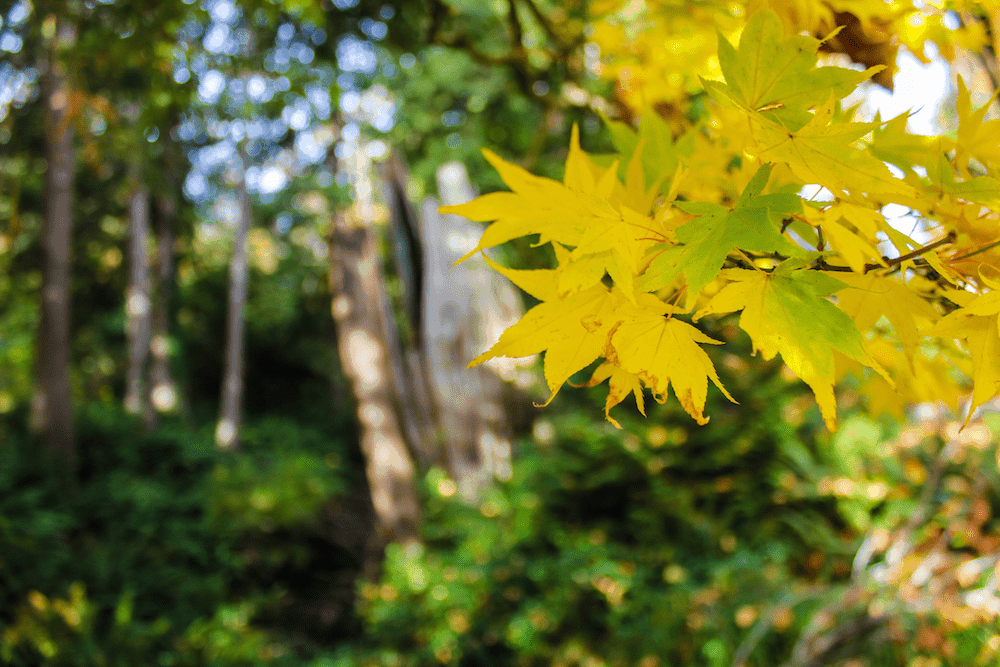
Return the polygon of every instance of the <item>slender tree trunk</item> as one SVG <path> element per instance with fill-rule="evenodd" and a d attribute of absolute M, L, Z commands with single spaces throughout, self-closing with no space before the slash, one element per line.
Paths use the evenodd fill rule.
<path fill-rule="evenodd" d="M 339 220 L 330 236 L 330 283 L 341 365 L 350 382 L 357 407 L 361 432 L 361 447 L 366 459 L 366 473 L 378 522 L 373 536 L 370 562 L 388 542 L 409 543 L 417 540 L 420 520 L 420 509 L 416 491 L 415 470 L 397 412 L 397 399 L 393 384 L 390 354 L 386 347 L 385 319 L 378 313 L 384 303 L 380 261 L 373 229 L 361 226 L 348 228 Z"/>
<path fill-rule="evenodd" d="M 145 399 L 145 372 L 149 353 L 151 333 L 150 282 L 150 265 L 147 249 L 149 234 L 149 192 L 141 181 L 141 175 L 135 173 L 136 185 L 129 202 L 129 241 L 128 248 L 129 270 L 129 284 L 126 297 L 126 330 L 128 341 L 128 363 L 126 380 L 125 409 L 132 414 L 144 414 L 148 425 L 152 426 L 152 414 Z"/>
<path fill-rule="evenodd" d="M 230 279 L 224 365 L 221 400 L 220 417 L 216 431 L 216 446 L 224 450 L 232 450 L 238 447 L 240 426 L 243 384 L 244 334 L 245 323 L 243 311 L 247 293 L 247 255 L 246 244 L 251 222 L 251 204 L 245 178 L 241 178 L 238 193 L 238 219 L 235 234 L 235 243 L 230 266 Z"/>
<path fill-rule="evenodd" d="M 152 356 L 149 401 L 155 411 L 153 415 L 155 421 L 156 412 L 170 412 L 175 409 L 178 400 L 176 387 L 170 370 L 169 317 L 169 307 L 173 277 L 173 248 L 174 244 L 173 219 L 176 207 L 174 200 L 170 196 L 158 199 L 156 222 L 156 251 L 157 263 L 155 297 L 152 316 L 150 349 Z"/>
<path fill-rule="evenodd" d="M 33 424 L 46 448 L 60 455 L 68 471 L 72 471 L 75 463 L 75 452 L 69 372 L 71 231 L 72 225 L 74 154 L 71 118 L 71 83 L 62 54 L 69 50 L 75 41 L 75 27 L 59 20 L 55 40 L 44 75 L 46 173 L 45 178 L 45 204 L 42 235 L 44 256 L 41 315 L 37 338 L 36 387 L 33 404 Z"/>

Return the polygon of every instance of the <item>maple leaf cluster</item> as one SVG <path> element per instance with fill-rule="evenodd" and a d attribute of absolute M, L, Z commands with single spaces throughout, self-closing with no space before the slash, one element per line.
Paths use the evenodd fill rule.
<path fill-rule="evenodd" d="M 952 61 L 958 52 L 980 53 L 985 47 L 997 47 L 990 39 L 997 34 L 999 4 L 998 0 L 952 0 L 948 2 L 845 0 L 595 0 L 588 7 L 593 23 L 592 40 L 608 58 L 592 67 L 599 74 L 615 81 L 615 99 L 637 111 L 648 105 L 663 109 L 701 91 L 699 77 L 718 78 L 721 72 L 715 47 L 716 31 L 732 41 L 746 24 L 743 17 L 770 6 L 779 18 L 787 34 L 809 34 L 822 39 L 822 52 L 840 54 L 865 67 L 880 65 L 884 69 L 872 73 L 874 82 L 891 89 L 900 47 L 925 64 L 932 61 L 928 54 L 938 53 Z"/>
<path fill-rule="evenodd" d="M 739 312 L 739 325 L 765 360 L 780 356 L 790 370 L 810 386 L 829 430 L 836 425 L 835 385 L 847 372 L 857 376 L 873 410 L 900 414 L 908 402 L 943 399 L 956 409 L 964 388 L 955 368 L 974 378 L 970 413 L 1000 391 L 1000 291 L 995 293 L 1000 195 L 1000 121 L 985 122 L 985 107 L 974 110 L 968 90 L 960 80 L 956 139 L 908 134 L 905 115 L 887 121 L 853 122 L 838 102 L 882 69 L 878 66 L 862 71 L 834 66 L 817 67 L 821 41 L 806 35 L 785 36 L 781 16 L 763 8 L 748 18 L 735 45 L 720 33 L 717 56 L 721 79 L 699 81 L 713 101 L 709 118 L 679 134 L 650 108 L 641 115 L 637 130 L 622 122 L 607 121 L 618 154 L 609 162 L 583 152 L 574 127 L 562 182 L 536 176 L 486 151 L 486 156 L 512 191 L 487 194 L 471 202 L 440 210 L 490 223 L 472 254 L 529 234 L 552 246 L 559 265 L 553 269 L 519 271 L 489 263 L 540 302 L 471 365 L 499 356 L 520 357 L 544 352 L 544 376 L 552 397 L 576 373 L 602 358 L 588 384 L 609 383 L 606 414 L 631 393 L 644 413 L 644 389 L 662 403 L 671 389 L 690 416 L 703 425 L 709 381 L 731 400 L 703 346 L 723 344 L 698 329 L 700 319 Z M 904 207 L 923 234 L 920 242 L 891 225 L 882 212 L 889 203 Z M 804 197 L 805 190 L 829 194 L 822 200 Z"/>

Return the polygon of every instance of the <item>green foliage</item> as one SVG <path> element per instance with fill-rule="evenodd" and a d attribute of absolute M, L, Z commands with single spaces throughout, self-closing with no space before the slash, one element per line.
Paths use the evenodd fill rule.
<path fill-rule="evenodd" d="M 470 508 L 455 497 L 455 484 L 436 469 L 425 478 L 426 547 L 390 548 L 382 582 L 362 585 L 363 613 L 368 624 L 367 647 L 343 649 L 335 665 L 507 665 L 632 664 L 726 665 L 743 632 L 734 622 L 734 613 L 743 606 L 781 598 L 810 552 L 836 544 L 847 555 L 837 536 L 839 518 L 833 506 L 823 501 L 781 502 L 781 476 L 788 473 L 788 450 L 801 446 L 800 433 L 780 421 L 782 381 L 758 376 L 762 415 L 751 420 L 732 411 L 713 422 L 716 441 L 661 408 L 645 438 L 621 434 L 581 416 L 561 415 L 536 429 L 536 442 L 522 440 L 511 479 Z M 846 562 L 843 557 L 817 575 L 828 580 Z M 794 635 L 786 632 L 769 648 L 787 650 Z M 807 536 L 789 528 L 798 523 L 814 527 Z"/>
<path fill-rule="evenodd" d="M 343 454 L 338 451 L 323 452 L 330 449 L 329 437 L 320 430 L 305 428 L 288 419 L 266 418 L 244 429 L 242 440 L 245 453 L 234 460 L 223 460 L 216 464 L 212 474 L 212 518 L 215 523 L 240 530 L 254 529 L 268 531 L 278 526 L 288 527 L 309 526 L 318 519 L 321 507 L 331 498 L 343 495 L 348 487 L 342 464 Z"/>
<path fill-rule="evenodd" d="M 251 619 L 277 604 L 284 594 L 279 577 L 259 583 L 244 550 L 262 535 L 276 531 L 307 531 L 314 523 L 320 507 L 341 497 L 348 486 L 340 462 L 347 459 L 341 443 L 319 430 L 272 418 L 247 425 L 247 452 L 225 457 L 215 451 L 209 431 L 197 435 L 177 424 L 166 424 L 153 434 L 145 435 L 140 424 L 116 411 L 93 405 L 81 421 L 81 479 L 77 488 L 65 489 L 26 440 L 14 440 L 0 450 L 0 658 L 8 665 L 92 665 L 250 665 L 275 659 L 290 649 L 276 645 L 274 636 L 250 624 Z M 268 553 L 271 563 L 296 559 L 295 543 L 272 545 Z"/>
<path fill-rule="evenodd" d="M 438 469 L 424 478 L 424 545 L 390 548 L 381 580 L 359 586 L 367 632 L 362 641 L 339 650 L 331 665 L 345 667 L 449 665 L 474 666 L 678 665 L 710 667 L 735 664 L 764 667 L 783 664 L 803 637 L 820 631 L 835 639 L 822 664 L 844 664 L 854 656 L 871 665 L 906 666 L 918 657 L 952 655 L 940 665 L 990 664 L 995 621 L 976 619 L 959 594 L 937 592 L 933 609 L 910 603 L 926 591 L 972 590 L 989 580 L 986 574 L 969 580 L 970 562 L 989 552 L 995 521 L 982 503 L 978 520 L 964 519 L 978 501 L 1000 506 L 994 491 L 986 502 L 973 500 L 996 476 L 988 430 L 964 436 L 966 454 L 953 460 L 956 444 L 944 445 L 958 424 L 901 431 L 854 413 L 836 435 L 819 434 L 820 417 L 808 396 L 783 381 L 774 364 L 757 363 L 723 379 L 749 411 L 720 404 L 709 436 L 668 405 L 652 410 L 653 427 L 641 427 L 635 413 L 623 420 L 625 436 L 586 416 L 588 407 L 577 406 L 536 426 L 534 440 L 521 440 L 511 478 L 472 507 L 457 499 L 454 482 Z M 967 521 L 978 527 L 940 551 L 941 532 Z M 939 567 L 918 592 L 911 587 L 918 570 L 933 561 Z M 937 488 L 933 471 L 945 465 L 949 482 Z M 868 547 L 873 548 L 857 575 L 853 568 Z"/>

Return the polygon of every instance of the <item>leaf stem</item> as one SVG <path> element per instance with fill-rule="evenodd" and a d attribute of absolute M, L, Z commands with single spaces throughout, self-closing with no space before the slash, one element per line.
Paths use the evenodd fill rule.
<path fill-rule="evenodd" d="M 985 252 L 998 246 L 1000 246 L 1000 239 L 983 247 L 966 253 L 957 257 L 948 260 L 952 262 L 963 260 L 981 253 Z"/>
<path fill-rule="evenodd" d="M 761 268 L 757 266 L 755 261 L 752 259 L 743 251 L 737 248 L 736 251 L 738 253 L 746 260 L 753 269 L 759 272 L 763 272 Z"/>

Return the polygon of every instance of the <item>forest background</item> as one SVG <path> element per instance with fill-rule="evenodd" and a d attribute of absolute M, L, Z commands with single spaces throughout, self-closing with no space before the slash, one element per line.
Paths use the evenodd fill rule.
<path fill-rule="evenodd" d="M 481 265 L 443 279 L 464 286 L 461 318 L 434 300 L 431 260 L 474 248 L 481 229 L 437 213 L 431 195 L 450 205 L 469 199 L 458 162 L 481 192 L 505 188 L 480 149 L 561 181 L 573 137 L 600 165 L 646 150 L 657 171 L 714 169 L 720 190 L 750 178 L 749 162 L 698 163 L 726 112 L 698 78 L 718 79 L 718 39 L 732 40 L 765 3 L 508 0 L 73 2 L 20 1 L 0 7 L 0 627 L 0 660 L 11 665 L 640 665 L 987 665 L 999 654 L 997 417 L 988 407 L 962 429 L 973 369 L 956 346 L 943 403 L 907 402 L 848 378 L 837 387 L 838 429 L 829 434 L 810 390 L 776 359 L 757 357 L 734 317 L 702 325 L 727 347 L 707 350 L 735 404 L 717 392 L 707 394 L 708 426 L 697 426 L 676 401 L 615 409 L 621 431 L 602 419 L 606 391 L 568 388 L 541 410 L 550 390 L 530 365 L 463 368 L 500 335 L 483 312 L 504 291 Z M 771 3 L 786 35 L 823 37 L 823 64 L 885 68 L 860 85 L 857 114 L 873 116 L 864 101 L 891 89 L 898 56 L 948 67 L 951 87 L 930 128 L 955 138 L 961 118 L 993 112 L 999 8 L 989 2 L 803 2 Z M 490 257 L 517 269 L 547 269 L 560 260 L 551 247 L 532 248 L 528 238 L 507 244 Z M 885 161 L 921 163 L 928 143 L 901 138 Z M 981 145 L 994 146 L 996 122 L 983 115 Z M 537 300 L 502 304 L 513 317 Z"/>

